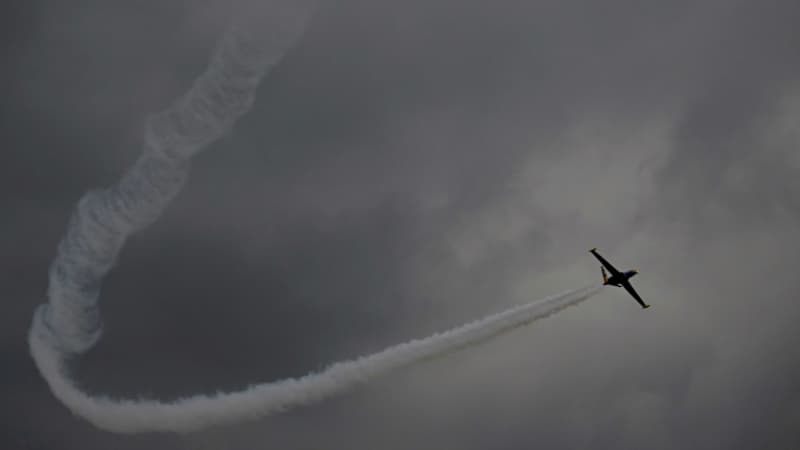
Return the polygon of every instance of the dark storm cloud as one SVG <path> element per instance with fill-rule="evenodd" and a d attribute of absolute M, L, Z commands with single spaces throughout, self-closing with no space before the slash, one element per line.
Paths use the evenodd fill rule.
<path fill-rule="evenodd" d="M 777 134 L 776 127 L 797 117 L 798 62 L 795 55 L 799 9 L 793 2 L 476 2 L 350 1 L 322 4 L 302 42 L 262 85 L 256 107 L 229 136 L 197 160 L 190 184 L 158 224 L 131 240 L 104 287 L 102 305 L 107 331 L 99 346 L 74 367 L 89 391 L 171 398 L 294 375 L 493 312 L 519 298 L 550 294 L 597 276 L 591 263 L 570 266 L 590 244 L 607 248 L 625 264 L 635 261 L 648 272 L 637 286 L 653 298 L 653 315 L 638 315 L 617 293 L 484 348 L 395 375 L 342 398 L 267 421 L 185 437 L 120 437 L 101 433 L 69 415 L 49 394 L 26 356 L 25 335 L 34 306 L 43 300 L 48 265 L 74 203 L 86 188 L 111 182 L 137 154 L 143 116 L 180 95 L 200 70 L 232 7 L 213 2 L 164 2 L 147 6 L 127 2 L 19 3 L 4 16 L 3 149 L 0 153 L 2 285 L 5 298 L 2 325 L 6 433 L 0 439 L 34 439 L 43 448 L 258 448 L 262 447 L 407 448 L 626 448 L 791 447 L 796 444 L 798 355 L 795 349 L 797 238 L 795 134 Z M 634 202 L 630 210 L 609 203 L 611 194 Z"/>
<path fill-rule="evenodd" d="M 665 170 L 666 180 L 682 184 L 696 193 L 690 204 L 695 207 L 709 200 L 709 195 L 719 195 L 728 208 L 739 211 L 741 217 L 770 215 L 769 211 L 775 202 L 795 202 L 797 191 L 791 171 L 785 171 L 783 159 L 796 142 L 788 141 L 769 142 L 769 124 L 782 120 L 780 108 L 782 100 L 793 93 L 787 88 L 796 88 L 800 62 L 796 57 L 796 43 L 800 37 L 795 25 L 800 17 L 800 10 L 786 2 L 772 1 L 762 4 L 743 3 L 735 6 L 729 20 L 709 32 L 705 39 L 707 63 L 702 66 L 704 71 L 698 81 L 697 93 L 689 99 L 689 106 L 676 131 L 677 146 L 670 165 Z M 747 186 L 732 185 L 724 177 L 737 167 L 756 178 L 743 180 Z"/>

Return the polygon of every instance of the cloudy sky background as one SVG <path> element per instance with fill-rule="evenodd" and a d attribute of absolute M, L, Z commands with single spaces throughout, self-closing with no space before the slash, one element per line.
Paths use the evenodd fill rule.
<path fill-rule="evenodd" d="M 15 1 L 3 3 L 0 127 L 0 288 L 3 304 L 0 325 L 0 447 L 40 449 L 485 448 L 797 448 L 800 444 L 800 351 L 797 347 L 799 238 L 800 101 L 799 6 L 793 1 L 557 1 L 349 0 L 321 3 L 303 39 L 262 84 L 255 107 L 227 137 L 196 159 L 190 183 L 158 223 L 130 241 L 103 288 L 104 339 L 74 367 L 76 378 L 92 393 L 173 398 L 295 376 L 414 337 L 420 337 L 514 305 L 600 280 L 599 267 L 585 250 L 596 245 L 619 267 L 638 267 L 637 289 L 654 307 L 646 311 L 612 287 L 577 308 L 465 352 L 404 370 L 326 402 L 260 421 L 187 435 L 119 436 L 97 430 L 72 415 L 52 397 L 27 353 L 26 335 L 34 307 L 45 300 L 47 270 L 72 208 L 85 189 L 111 184 L 139 154 L 143 117 L 170 104 L 202 70 L 229 17 L 255 7 L 267 12 L 270 3 L 207 1 L 97 2 Z"/>

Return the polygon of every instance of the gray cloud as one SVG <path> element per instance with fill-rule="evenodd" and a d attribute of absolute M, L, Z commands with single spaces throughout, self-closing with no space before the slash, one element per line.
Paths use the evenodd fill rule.
<path fill-rule="evenodd" d="M 654 306 L 643 315 L 619 292 L 610 291 L 575 310 L 482 347 L 397 374 L 330 402 L 264 421 L 187 436 L 120 437 L 99 432 L 71 416 L 50 396 L 26 355 L 25 336 L 33 307 L 43 299 L 48 267 L 72 206 L 86 188 L 111 183 L 138 152 L 142 118 L 179 95 L 199 71 L 232 8 L 222 2 L 162 2 L 157 6 L 89 2 L 69 9 L 50 1 L 5 7 L 2 123 L 0 253 L 0 281 L 5 299 L 1 324 L 5 432 L 0 437 L 23 449 L 22 438 L 42 448 L 409 448 L 710 448 L 797 447 L 797 281 L 796 125 L 800 110 L 796 45 L 799 8 L 792 2 L 511 2 L 350 2 L 323 3 L 303 42 L 261 87 L 254 111 L 226 138 L 196 162 L 191 182 L 162 220 L 130 242 L 103 289 L 106 338 L 74 368 L 91 391 L 126 395 L 153 394 L 170 398 L 300 374 L 328 363 L 469 320 L 520 301 L 557 292 L 600 276 L 584 250 L 597 244 L 616 262 L 643 270 L 636 285 Z"/>

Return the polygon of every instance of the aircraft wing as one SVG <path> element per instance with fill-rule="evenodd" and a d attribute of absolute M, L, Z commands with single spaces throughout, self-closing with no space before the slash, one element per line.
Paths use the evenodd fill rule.
<path fill-rule="evenodd" d="M 603 257 L 598 253 L 597 254 L 596 248 L 594 248 L 589 251 L 602 263 L 602 265 L 607 269 L 608 269 L 612 276 L 620 274 L 620 272 L 613 266 Z"/>
<path fill-rule="evenodd" d="M 632 286 L 629 281 L 625 280 L 625 281 L 621 283 L 622 285 L 626 290 L 642 307 L 643 308 L 648 308 L 650 305 L 645 304 L 641 297 L 639 295 Z"/>

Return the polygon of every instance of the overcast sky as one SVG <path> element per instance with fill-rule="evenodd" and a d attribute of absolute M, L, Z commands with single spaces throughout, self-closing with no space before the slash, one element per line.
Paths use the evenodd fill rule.
<path fill-rule="evenodd" d="M 90 392 L 121 397 L 151 396 L 170 399 L 294 376 L 568 289 L 600 281 L 600 269 L 586 249 L 596 246 L 618 267 L 640 269 L 634 285 L 653 308 L 643 311 L 623 291 L 609 287 L 584 304 L 475 348 L 400 371 L 331 400 L 259 421 L 186 435 L 116 435 L 98 430 L 71 414 L 51 394 L 28 356 L 26 335 L 35 306 L 45 301 L 48 268 L 73 206 L 86 189 L 112 184 L 140 152 L 142 120 L 183 93 L 201 71 L 228 19 L 253 1 L 11 1 L 3 2 L 0 99 L 0 447 L 11 449 L 477 449 L 708 449 L 800 449 L 800 279 L 795 275 L 800 259 L 800 152 L 800 4 L 793 0 L 608 1 L 322 0 L 304 37 L 262 84 L 254 108 L 230 134 L 196 159 L 190 182 L 158 223 L 130 240 L 103 288 L 101 307 L 107 330 L 100 344 L 73 365 L 75 378 Z"/>

